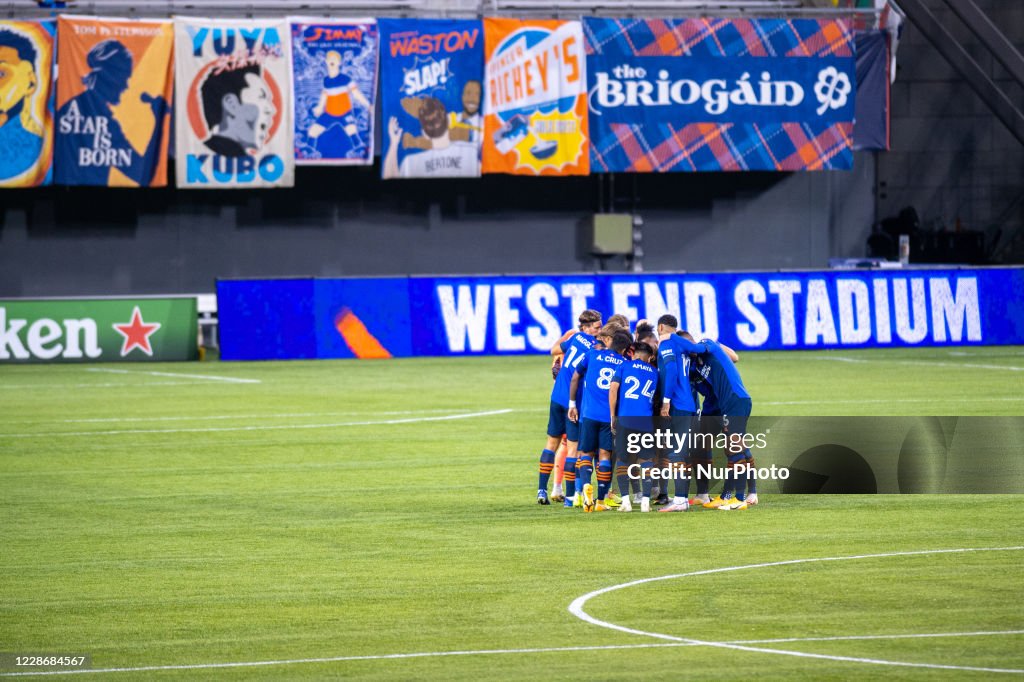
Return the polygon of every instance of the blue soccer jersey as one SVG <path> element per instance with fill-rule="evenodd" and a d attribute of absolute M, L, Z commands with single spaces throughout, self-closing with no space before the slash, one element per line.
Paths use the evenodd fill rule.
<path fill-rule="evenodd" d="M 617 412 L 619 417 L 651 417 L 653 409 L 653 399 L 658 383 L 658 373 L 651 365 L 643 361 L 634 359 L 625 362 L 617 368 L 612 380 L 619 383 L 618 392 Z"/>
<path fill-rule="evenodd" d="M 570 397 L 569 392 L 572 377 L 576 368 L 592 347 L 596 338 L 583 332 L 577 332 L 561 345 L 564 355 L 559 372 L 556 378 L 551 395 L 551 401 L 567 408 Z M 583 385 L 581 381 L 577 396 L 573 397 L 579 405 L 582 393 Z"/>
<path fill-rule="evenodd" d="M 588 352 L 582 361 L 576 368 L 576 373 L 583 376 L 583 402 L 580 410 L 582 418 L 607 423 L 611 421 L 608 393 L 612 379 L 617 369 L 626 362 L 625 358 L 611 350 L 597 349 Z"/>
<path fill-rule="evenodd" d="M 706 379 L 710 386 L 716 402 L 721 410 L 727 414 L 731 414 L 730 410 L 738 401 L 750 400 L 750 396 L 745 387 L 738 371 L 730 358 L 717 342 L 703 339 L 702 343 L 706 346 L 707 351 L 701 355 L 704 365 L 701 369 L 701 373 Z"/>
<path fill-rule="evenodd" d="M 658 349 L 659 361 L 659 377 L 663 398 L 670 401 L 673 409 L 677 412 L 696 413 L 697 407 L 689 377 L 691 361 L 690 353 L 704 353 L 707 349 L 703 343 L 696 344 L 674 334 L 661 342 Z"/>

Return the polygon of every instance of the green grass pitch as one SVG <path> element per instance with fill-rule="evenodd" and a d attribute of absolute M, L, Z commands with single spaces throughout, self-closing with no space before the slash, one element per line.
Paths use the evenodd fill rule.
<path fill-rule="evenodd" d="M 1019 496 L 762 496 L 762 505 L 745 512 L 696 511 L 688 514 L 594 514 L 534 505 L 537 459 L 543 442 L 550 378 L 544 357 L 313 362 L 0 367 L 0 652 L 89 653 L 97 669 L 130 668 L 71 679 L 667 679 L 725 677 L 770 679 L 981 678 L 990 673 L 934 667 L 888 667 L 848 658 L 931 665 L 1024 670 L 1024 553 L 1016 550 L 908 555 L 787 564 L 650 582 L 596 596 L 583 607 L 591 617 L 631 629 L 714 643 L 748 642 L 755 651 L 701 645 L 598 627 L 569 613 L 569 603 L 586 593 L 633 580 L 752 564 L 925 550 L 1024 546 Z M 759 415 L 1024 415 L 1024 349 L 1006 347 L 813 353 L 745 353 L 739 364 Z M 828 658 L 781 655 L 761 648 L 822 655 Z M 268 666 L 186 667 L 275 661 Z"/>

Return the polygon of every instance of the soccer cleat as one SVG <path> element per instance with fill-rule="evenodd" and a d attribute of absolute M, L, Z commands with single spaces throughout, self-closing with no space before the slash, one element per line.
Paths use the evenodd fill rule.
<path fill-rule="evenodd" d="M 595 504 L 594 495 L 594 489 L 593 484 L 584 484 L 582 496 L 583 500 L 582 501 L 583 510 L 586 514 L 594 511 Z"/>
<path fill-rule="evenodd" d="M 607 506 L 611 508 L 617 508 L 621 506 L 622 498 L 616 498 L 610 494 L 606 496 L 604 501 Z"/>
<path fill-rule="evenodd" d="M 572 507 L 579 508 L 583 506 L 582 501 L 582 494 L 574 494 L 571 499 L 572 501 Z"/>
<path fill-rule="evenodd" d="M 598 500 L 596 504 L 594 511 L 599 512 L 606 511 L 610 511 L 611 507 L 608 505 L 606 500 Z"/>
<path fill-rule="evenodd" d="M 570 509 L 574 507 L 574 502 L 572 497 L 567 497 L 566 499 L 565 497 L 563 504 L 564 508 L 568 508 Z"/>
<path fill-rule="evenodd" d="M 640 503 L 642 499 L 642 494 L 640 493 L 634 493 L 632 499 L 633 504 L 640 504 Z"/>
<path fill-rule="evenodd" d="M 757 493 L 749 493 L 745 499 L 745 501 L 748 507 L 756 506 L 758 503 Z"/>
<path fill-rule="evenodd" d="M 641 507 L 640 511 L 644 513 L 650 512 L 651 510 L 650 498 L 644 497 L 641 500 Z"/>
<path fill-rule="evenodd" d="M 664 493 L 656 497 L 653 501 L 654 506 L 661 506 L 669 504 L 670 500 L 667 494 Z"/>
<path fill-rule="evenodd" d="M 684 500 L 683 502 L 678 503 L 674 502 L 660 509 L 658 513 L 671 512 L 686 512 L 689 508 L 689 502 Z"/>
<path fill-rule="evenodd" d="M 696 496 L 690 500 L 690 505 L 693 506 L 700 505 L 704 505 L 711 501 L 710 496 L 705 493 Z"/>
<path fill-rule="evenodd" d="M 565 501 L 565 496 L 560 493 L 556 490 L 550 495 L 550 500 L 556 504 Z"/>
<path fill-rule="evenodd" d="M 622 500 L 621 504 L 617 510 L 619 512 L 627 512 L 627 513 L 632 511 L 632 505 L 628 496 L 624 496 Z"/>
<path fill-rule="evenodd" d="M 539 490 L 537 496 L 537 503 L 540 505 L 549 505 L 550 503 L 547 492 L 546 490 Z"/>
<path fill-rule="evenodd" d="M 705 503 L 703 503 L 702 507 L 712 509 L 717 508 L 723 504 L 726 500 L 719 496 L 716 497 Z"/>
<path fill-rule="evenodd" d="M 741 500 L 734 498 L 725 501 L 717 508 L 720 510 L 744 510 L 748 508 L 748 506 L 745 500 Z"/>

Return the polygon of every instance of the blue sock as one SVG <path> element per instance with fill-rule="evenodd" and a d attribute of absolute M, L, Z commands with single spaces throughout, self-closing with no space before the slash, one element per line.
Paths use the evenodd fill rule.
<path fill-rule="evenodd" d="M 705 468 L 710 469 L 712 462 L 711 457 L 705 457 L 695 460 L 694 464 L 696 483 L 696 490 L 698 495 L 705 495 L 709 493 L 710 481 Z"/>
<path fill-rule="evenodd" d="M 630 493 L 630 479 L 628 473 L 628 466 L 620 464 L 616 468 L 616 476 L 619 492 L 622 497 L 628 497 Z"/>
<path fill-rule="evenodd" d="M 747 495 L 756 494 L 756 478 L 753 471 L 754 464 L 748 449 L 747 454 L 748 458 L 746 462 L 750 468 L 747 473 Z"/>
<path fill-rule="evenodd" d="M 643 477 L 642 480 L 642 495 L 647 498 L 651 497 L 652 485 L 652 480 L 650 476 L 651 471 L 653 468 L 653 461 L 649 460 L 645 460 L 640 463 Z"/>
<path fill-rule="evenodd" d="M 674 471 L 674 486 L 675 496 L 686 498 L 688 497 L 690 482 L 688 476 L 688 472 L 683 467 L 689 468 L 685 458 L 678 454 L 673 454 L 670 458 L 670 464 Z"/>
<path fill-rule="evenodd" d="M 546 491 L 548 486 L 549 480 L 554 467 L 555 453 L 549 449 L 544 449 L 540 457 L 539 472 L 539 481 L 538 490 L 542 490 Z"/>
<path fill-rule="evenodd" d="M 598 470 L 597 474 L 598 484 L 598 500 L 604 500 L 611 486 L 612 474 L 612 464 L 610 460 L 600 460 L 598 464 Z"/>
<path fill-rule="evenodd" d="M 592 455 L 583 454 L 578 458 L 577 481 L 577 491 L 582 493 L 583 487 L 591 482 L 593 471 L 593 459 Z"/>
<path fill-rule="evenodd" d="M 570 497 L 575 493 L 576 471 L 576 459 L 567 456 L 564 465 L 564 471 L 563 476 L 565 492 L 566 497 Z"/>

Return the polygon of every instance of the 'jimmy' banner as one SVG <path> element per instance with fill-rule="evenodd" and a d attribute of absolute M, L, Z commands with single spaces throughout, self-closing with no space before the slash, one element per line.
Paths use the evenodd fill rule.
<path fill-rule="evenodd" d="M 853 34 L 842 21 L 801 19 L 728 20 L 714 19 L 656 20 L 585 18 L 591 135 L 591 165 L 604 172 L 795 170 L 851 169 L 855 76 Z"/>
<path fill-rule="evenodd" d="M 194 360 L 198 358 L 197 327 L 197 303 L 194 297 L 160 299 L 108 299 L 0 300 L 0 363 L 152 361 Z"/>
<path fill-rule="evenodd" d="M 294 183 L 294 161 L 291 84 L 292 72 L 290 30 L 287 20 L 211 20 L 179 17 L 175 19 L 176 51 L 176 180 L 179 187 L 204 188 L 291 187 Z"/>
<path fill-rule="evenodd" d="M 57 25 L 52 21 L 0 21 L 0 99 L 0 187 L 30 187 L 48 184 L 52 181 L 51 167 L 53 140 L 53 101 L 52 94 L 54 37 Z"/>
<path fill-rule="evenodd" d="M 294 69 L 295 131 L 294 145 L 296 163 L 302 165 L 368 165 L 373 163 L 374 119 L 374 99 L 376 90 L 378 35 L 376 21 L 371 19 L 319 22 L 315 19 L 294 18 L 290 18 Z"/>
<path fill-rule="evenodd" d="M 58 61 L 60 76 L 57 86 L 57 103 L 55 155 L 55 179 L 58 184 L 102 186 L 165 186 L 170 106 L 172 87 L 173 24 L 169 21 L 142 21 L 84 17 L 61 16 L 58 20 Z"/>
<path fill-rule="evenodd" d="M 576 21 L 485 18 L 486 78 L 484 114 L 483 172 L 525 175 L 587 175 L 590 168 L 588 120 L 586 97 L 586 59 L 581 23 Z"/>
<path fill-rule="evenodd" d="M 385 123 L 387 135 L 383 142 L 385 149 L 382 173 L 384 178 L 411 177 L 474 177 L 480 175 L 480 156 L 483 127 L 481 114 L 484 40 L 482 22 L 475 20 L 409 19 L 381 19 L 382 55 L 382 119 Z"/>

